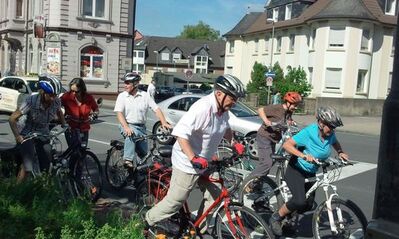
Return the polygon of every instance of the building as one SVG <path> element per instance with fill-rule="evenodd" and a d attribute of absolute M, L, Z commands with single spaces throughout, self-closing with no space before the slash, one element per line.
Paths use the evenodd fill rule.
<path fill-rule="evenodd" d="M 158 81 L 158 85 L 163 85 L 173 87 L 186 87 L 188 82 L 191 84 L 199 84 L 207 82 L 212 82 L 217 75 L 223 74 L 224 70 L 225 40 L 212 41 L 153 36 L 144 36 L 141 40 L 135 40 L 133 64 L 133 70 L 140 73 L 143 77 L 143 83 L 149 83 L 154 78 Z M 187 70 L 192 72 L 188 80 L 186 75 Z"/>
<path fill-rule="evenodd" d="M 62 80 L 64 85 L 75 77 L 83 77 L 90 92 L 109 94 L 116 94 L 118 90 L 119 79 L 126 72 L 131 70 L 134 9 L 135 0 L 108 1 L 104 0 L 78 0 L 74 1 L 56 0 L 1 0 L 0 5 L 0 69 L 2 73 L 15 74 L 19 75 L 49 73 L 59 76 Z"/>
<path fill-rule="evenodd" d="M 393 66 L 394 40 L 398 11 L 398 0 L 270 0 L 264 13 L 248 13 L 232 30 L 225 34 L 226 40 L 225 72 L 235 75 L 248 84 L 252 68 L 256 61 L 268 66 L 278 61 L 284 70 L 289 66 L 295 67 L 302 66 L 307 72 L 309 81 L 313 87 L 310 97 L 356 98 L 369 99 L 385 99 L 390 89 Z"/>

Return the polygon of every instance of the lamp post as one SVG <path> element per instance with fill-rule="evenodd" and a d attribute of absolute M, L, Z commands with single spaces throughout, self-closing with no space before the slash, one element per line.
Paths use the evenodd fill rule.
<path fill-rule="evenodd" d="M 268 23 L 272 23 L 272 31 L 271 42 L 270 59 L 270 63 L 269 70 L 270 72 L 273 66 L 272 61 L 273 63 L 273 58 L 274 42 L 274 32 L 275 28 L 274 26 L 275 20 L 272 18 L 267 18 L 266 22 Z M 268 93 L 267 100 L 267 104 L 270 104 L 270 86 L 268 86 Z"/>

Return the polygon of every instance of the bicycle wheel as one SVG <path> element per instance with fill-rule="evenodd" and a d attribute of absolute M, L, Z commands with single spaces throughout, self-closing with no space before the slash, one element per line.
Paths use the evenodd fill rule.
<path fill-rule="evenodd" d="M 223 208 L 217 213 L 216 220 L 215 224 L 216 228 L 217 237 L 225 239 L 228 238 L 243 238 L 247 239 L 254 238 L 274 238 L 274 235 L 261 217 L 252 210 L 244 206 L 234 205 L 236 204 L 230 204 L 227 209 Z"/>
<path fill-rule="evenodd" d="M 313 230 L 314 238 L 364 238 L 366 230 L 367 223 L 367 219 L 359 208 L 356 204 L 349 200 L 343 200 L 339 198 L 333 198 L 331 202 L 331 212 L 327 207 L 326 201 L 320 204 L 316 209 L 314 213 L 312 222 L 313 224 Z M 330 211 L 333 217 L 334 223 L 333 225 L 335 226 L 337 231 L 333 232 L 331 229 L 331 224 L 328 213 Z"/>
<path fill-rule="evenodd" d="M 103 186 L 102 175 L 102 170 L 101 165 L 98 158 L 93 152 L 89 151 L 84 151 L 84 156 L 74 162 L 73 169 L 73 174 L 76 180 L 75 180 L 73 185 L 77 195 L 81 197 L 87 198 L 94 202 L 100 197 L 102 190 Z"/>
<path fill-rule="evenodd" d="M 230 191 L 231 191 L 236 187 L 238 183 L 242 181 L 243 177 L 243 171 L 244 171 L 242 163 L 243 162 L 236 164 L 228 168 L 226 168 L 222 176 L 224 181 L 224 186 Z M 232 148 L 225 146 L 218 146 L 217 155 L 219 159 L 227 158 L 231 158 L 233 154 L 233 152 Z M 231 195 L 237 197 L 239 196 L 237 195 Z"/>
<path fill-rule="evenodd" d="M 137 204 L 139 210 L 146 207 L 151 207 L 155 205 L 157 203 L 164 198 L 168 190 L 168 186 L 165 183 L 155 179 L 148 179 L 150 180 L 145 180 L 142 182 L 140 184 L 137 188 L 136 192 L 135 201 Z"/>
<path fill-rule="evenodd" d="M 108 151 L 106 160 L 105 167 L 106 178 L 108 182 L 114 189 L 119 190 L 126 186 L 127 184 L 128 170 L 124 167 L 123 162 L 124 164 L 123 157 L 123 149 L 118 149 L 114 147 Z"/>
<path fill-rule="evenodd" d="M 239 202 L 243 203 L 243 205 L 250 208 L 254 210 L 258 213 L 271 215 L 275 211 L 279 209 L 283 204 L 284 202 L 279 189 L 274 181 L 265 175 L 264 177 L 254 177 L 248 180 L 247 183 L 243 184 L 240 190 L 239 195 Z"/>
<path fill-rule="evenodd" d="M 73 185 L 75 183 L 75 179 L 68 174 L 69 173 L 59 171 L 56 174 L 53 178 L 55 184 L 59 189 L 59 194 L 62 201 L 66 204 L 70 201 L 76 198 L 76 192 Z"/>

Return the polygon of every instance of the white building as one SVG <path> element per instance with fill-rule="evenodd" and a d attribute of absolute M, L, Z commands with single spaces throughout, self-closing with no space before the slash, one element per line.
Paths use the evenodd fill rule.
<path fill-rule="evenodd" d="M 135 0 L 122 0 L 118 1 L 102 0 L 76 0 L 72 1 L 62 0 L 0 0 L 0 70 L 3 76 L 6 73 L 21 75 L 29 74 L 52 73 L 62 78 L 64 85 L 75 77 L 83 77 L 88 87 L 89 91 L 101 94 L 114 94 L 118 93 L 119 78 L 127 71 L 131 71 L 134 9 Z M 41 28 L 37 27 L 34 35 L 34 25 L 43 26 L 44 38 L 39 38 L 41 34 Z"/>
<path fill-rule="evenodd" d="M 268 66 L 277 61 L 284 70 L 289 66 L 295 67 L 302 66 L 307 72 L 309 81 L 313 87 L 310 97 L 358 98 L 377 99 L 385 99 L 390 89 L 393 68 L 394 38 L 397 20 L 398 6 L 397 0 L 290 0 L 271 0 L 263 13 L 249 13 L 229 32 L 225 34 L 226 40 L 225 72 L 230 73 L 238 77 L 245 83 L 249 82 L 252 69 L 255 62 L 261 63 Z"/>

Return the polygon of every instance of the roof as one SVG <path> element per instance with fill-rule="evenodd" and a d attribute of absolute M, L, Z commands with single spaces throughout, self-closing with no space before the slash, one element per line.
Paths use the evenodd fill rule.
<path fill-rule="evenodd" d="M 314 3 L 305 9 L 299 17 L 288 20 L 275 22 L 274 25 L 275 29 L 291 27 L 305 24 L 311 21 L 324 20 L 335 18 L 355 19 L 373 21 L 392 26 L 397 25 L 397 17 L 384 14 L 377 0 L 319 0 Z M 267 15 L 264 11 L 263 13 L 252 13 L 248 14 L 229 32 L 224 36 L 232 36 L 236 35 L 231 33 L 237 33 L 239 28 L 240 35 L 249 35 L 271 30 L 273 26 L 273 23 L 266 23 Z M 251 17 L 247 15 L 253 15 Z"/>
<path fill-rule="evenodd" d="M 153 51 L 158 52 L 167 47 L 171 52 L 177 48 L 182 51 L 182 59 L 188 59 L 202 49 L 207 50 L 211 62 L 210 67 L 215 68 L 223 68 L 224 66 L 225 44 L 224 40 L 211 41 L 207 40 L 185 39 L 179 38 L 164 37 L 154 36 L 145 36 L 141 41 L 135 42 L 135 49 L 139 49 L 146 50 L 146 64 L 156 64 L 157 60 L 157 55 Z"/>

